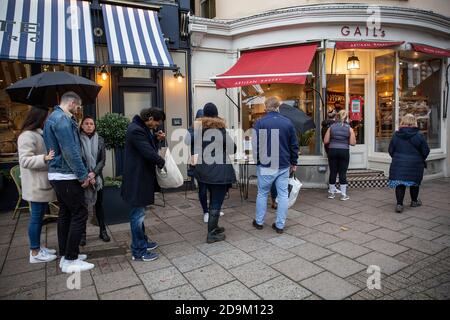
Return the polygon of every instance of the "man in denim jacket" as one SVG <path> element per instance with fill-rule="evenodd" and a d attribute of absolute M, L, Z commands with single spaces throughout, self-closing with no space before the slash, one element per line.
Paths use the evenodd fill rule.
<path fill-rule="evenodd" d="M 86 255 L 79 254 L 79 246 L 82 234 L 85 229 L 88 213 L 84 198 L 84 188 L 89 187 L 91 183 L 95 181 L 93 173 L 89 174 L 81 156 L 81 147 L 78 128 L 74 114 L 81 105 L 81 99 L 75 92 L 68 92 L 61 96 L 60 106 L 56 106 L 44 125 L 44 138 L 47 150 L 54 150 L 55 154 L 54 159 L 49 162 L 48 171 L 48 176 L 50 183 L 55 190 L 60 207 L 58 222 L 58 234 L 59 252 L 61 256 L 60 267 L 62 271 L 68 273 L 92 269 L 94 265 L 85 261 Z"/>

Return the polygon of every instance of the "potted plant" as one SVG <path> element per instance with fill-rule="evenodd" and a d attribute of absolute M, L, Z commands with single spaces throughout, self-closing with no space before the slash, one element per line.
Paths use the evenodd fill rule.
<path fill-rule="evenodd" d="M 113 177 L 105 177 L 104 180 L 103 194 L 104 202 L 103 204 L 105 212 L 105 224 L 115 224 L 128 222 L 128 214 L 131 209 L 131 206 L 121 199 L 120 190 L 122 180 L 120 176 L 118 178 L 115 174 L 115 169 L 114 172 Z M 112 150 L 113 154 L 117 151 L 124 148 L 127 128 L 129 123 L 129 119 L 122 115 L 117 113 L 108 113 L 97 120 L 97 133 L 104 138 L 106 150 Z"/>
<path fill-rule="evenodd" d="M 314 131 L 315 130 L 311 129 L 300 135 L 299 139 L 300 147 L 300 154 L 308 154 L 310 151 L 310 143 L 312 142 L 314 135 Z"/>

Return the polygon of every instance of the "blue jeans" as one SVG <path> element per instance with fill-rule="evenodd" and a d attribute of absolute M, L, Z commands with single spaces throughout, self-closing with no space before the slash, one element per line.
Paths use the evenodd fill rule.
<path fill-rule="evenodd" d="M 208 189 L 207 184 L 198 181 L 198 192 L 199 200 L 201 204 L 203 211 L 203 213 L 207 213 L 209 210 L 208 211 L 207 192 Z"/>
<path fill-rule="evenodd" d="M 133 207 L 130 213 L 130 225 L 131 229 L 132 239 L 131 247 L 132 255 L 137 258 L 142 256 L 146 253 L 147 249 L 147 241 L 148 239 L 145 234 L 144 220 L 145 216 L 145 207 Z"/>
<path fill-rule="evenodd" d="M 31 202 L 31 215 L 28 229 L 28 233 L 30 245 L 30 250 L 40 249 L 41 246 L 40 241 L 42 226 L 43 217 L 47 210 L 48 202 Z"/>
<path fill-rule="evenodd" d="M 267 207 L 267 200 L 271 187 L 272 183 L 275 183 L 277 193 L 278 203 L 276 219 L 276 227 L 280 229 L 284 228 L 285 223 L 288 211 L 288 190 L 289 168 L 274 169 L 257 166 L 258 187 L 258 191 L 256 203 L 256 224 L 263 225 Z"/>

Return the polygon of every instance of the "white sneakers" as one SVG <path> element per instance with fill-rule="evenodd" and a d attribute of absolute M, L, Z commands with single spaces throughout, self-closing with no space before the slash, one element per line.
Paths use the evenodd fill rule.
<path fill-rule="evenodd" d="M 83 254 L 79 254 L 78 256 L 78 260 L 85 261 L 87 259 L 87 255 Z M 62 268 L 62 266 L 65 260 L 65 258 L 63 255 L 60 260 L 59 267 Z"/>
<path fill-rule="evenodd" d="M 204 223 L 207 223 L 209 219 L 209 213 L 207 212 L 208 213 L 204 213 L 204 215 L 203 219 Z M 224 214 L 224 212 L 220 212 L 220 216 L 223 216 Z"/>
<path fill-rule="evenodd" d="M 56 255 L 56 252 L 58 252 L 54 249 L 50 249 L 45 247 L 41 247 L 40 250 L 46 252 L 48 254 L 52 255 Z"/>
<path fill-rule="evenodd" d="M 29 262 L 33 264 L 36 263 L 44 263 L 54 261 L 57 257 L 56 255 L 47 253 L 47 251 L 42 250 L 42 247 L 41 249 L 37 255 L 35 256 L 32 255 L 32 251 L 30 251 L 30 255 Z"/>
<path fill-rule="evenodd" d="M 86 271 L 94 268 L 95 266 L 94 264 L 90 263 L 87 262 L 80 259 L 74 260 L 66 260 L 64 259 L 61 264 L 61 271 L 64 273 L 70 273 Z"/>

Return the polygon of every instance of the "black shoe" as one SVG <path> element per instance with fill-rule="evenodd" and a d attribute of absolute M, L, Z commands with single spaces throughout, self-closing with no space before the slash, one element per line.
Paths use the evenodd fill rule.
<path fill-rule="evenodd" d="M 224 233 L 225 232 L 225 228 L 223 227 L 218 227 L 215 229 L 215 233 Z"/>
<path fill-rule="evenodd" d="M 105 242 L 109 242 L 111 240 L 106 230 L 102 230 L 100 233 L 99 238 L 103 240 Z"/>
<path fill-rule="evenodd" d="M 207 239 L 207 243 L 212 243 L 225 240 L 225 235 L 219 231 L 224 231 L 224 228 L 222 228 L 218 227 L 218 223 L 220 215 L 220 210 L 209 210 L 208 229 Z"/>
<path fill-rule="evenodd" d="M 403 212 L 403 205 L 401 205 L 397 204 L 395 211 L 395 212 L 399 213 Z"/>
<path fill-rule="evenodd" d="M 263 225 L 261 225 L 257 224 L 256 220 L 253 220 L 253 223 L 252 223 L 255 228 L 259 230 L 263 229 Z"/>
<path fill-rule="evenodd" d="M 420 199 L 416 200 L 418 201 L 412 201 L 410 206 L 413 207 L 418 207 L 422 205 L 422 203 Z"/>
<path fill-rule="evenodd" d="M 82 237 L 80 241 L 80 246 L 84 247 L 86 244 L 86 234 L 82 235 Z"/>
<path fill-rule="evenodd" d="M 272 224 L 272 229 L 273 229 L 279 234 L 281 234 L 285 231 L 282 229 L 277 228 L 275 223 Z"/>

